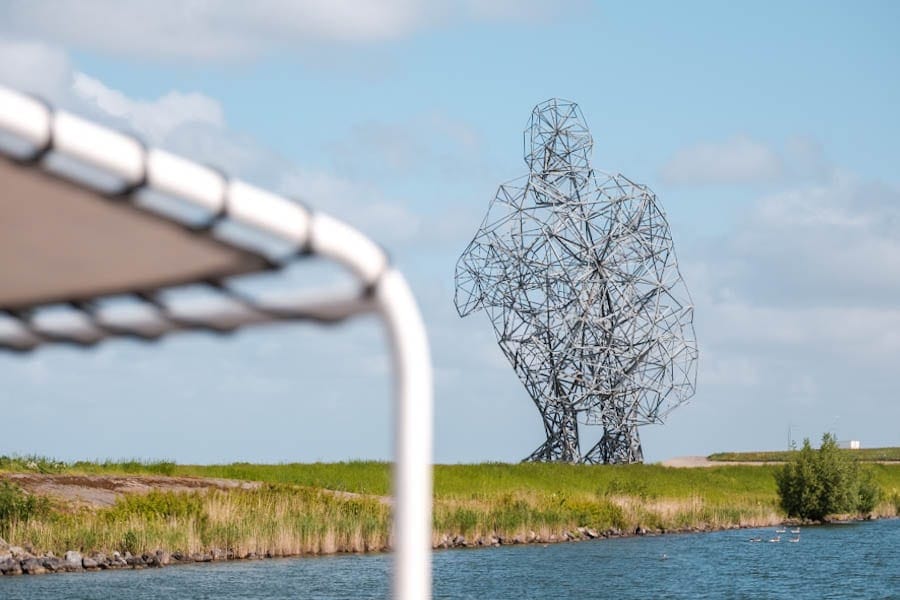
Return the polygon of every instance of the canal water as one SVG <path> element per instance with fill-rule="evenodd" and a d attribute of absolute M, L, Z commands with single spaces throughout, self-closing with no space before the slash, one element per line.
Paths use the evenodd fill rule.
<path fill-rule="evenodd" d="M 651 599 L 724 598 L 821 599 L 900 599 L 900 520 L 877 521 L 803 528 L 796 543 L 787 540 L 798 537 L 789 532 L 777 534 L 773 528 L 626 538 L 551 545 L 510 546 L 490 549 L 438 551 L 434 556 L 434 597 L 438 599 Z M 204 564 L 135 571 L 116 571 L 36 576 L 0 577 L 0 600 L 33 600 L 64 598 L 87 600 L 172 600 L 188 598 L 216 600 L 261 599 L 371 599 L 389 597 L 390 554 L 378 555 L 353 555 Z M 780 542 L 767 541 L 780 535 Z"/>

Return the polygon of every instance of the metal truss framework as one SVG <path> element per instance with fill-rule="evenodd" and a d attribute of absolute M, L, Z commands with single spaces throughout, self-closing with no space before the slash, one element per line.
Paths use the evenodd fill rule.
<path fill-rule="evenodd" d="M 498 342 L 541 414 L 547 440 L 524 460 L 581 463 L 631 463 L 643 460 L 638 426 L 662 422 L 668 413 L 694 395 L 697 351 L 693 327 L 693 306 L 680 274 L 666 217 L 653 192 L 623 176 L 595 173 L 589 165 L 593 142 L 582 113 L 574 102 L 552 99 L 535 106 L 525 133 L 525 159 L 530 174 L 500 186 L 478 231 L 456 264 L 456 306 L 461 318 L 484 308 L 492 322 Z M 602 427 L 601 439 L 582 453 L 579 425 Z"/>

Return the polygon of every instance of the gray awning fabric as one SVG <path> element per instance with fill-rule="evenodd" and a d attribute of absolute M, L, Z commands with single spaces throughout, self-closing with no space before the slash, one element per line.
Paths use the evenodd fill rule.
<path fill-rule="evenodd" d="M 135 207 L 129 200 L 112 199 L 31 166 L 0 158 L 0 309 L 19 310 L 54 303 L 88 300 L 100 296 L 152 290 L 199 281 L 214 280 L 264 269 L 268 264 L 262 257 L 222 243 L 207 235 L 198 235 L 181 225 Z"/>
<path fill-rule="evenodd" d="M 0 86 L 0 348 L 26 352 L 46 343 L 93 344 L 110 337 L 126 336 L 152 340 L 170 332 L 201 329 L 225 333 L 246 325 L 284 320 L 311 320 L 329 323 L 376 310 L 372 292 L 391 266 L 382 249 L 350 226 L 288 199 L 163 150 L 146 147 L 136 139 Z M 299 291 L 275 297 L 265 293 L 249 296 L 234 287 L 241 276 L 264 271 L 277 271 L 306 256 L 318 256 L 343 266 L 355 276 L 357 289 L 336 288 Z M 170 292 L 201 284 L 223 301 L 211 306 L 172 299 Z M 138 305 L 136 314 L 110 310 L 108 300 L 125 296 Z"/>

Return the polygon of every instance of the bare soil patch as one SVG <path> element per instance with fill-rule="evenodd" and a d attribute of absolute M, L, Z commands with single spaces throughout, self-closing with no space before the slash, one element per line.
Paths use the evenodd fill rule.
<path fill-rule="evenodd" d="M 173 492 L 200 492 L 212 490 L 247 489 L 258 489 L 262 483 L 218 478 L 148 476 L 138 475 L 70 475 L 19 473 L 0 474 L 0 478 L 13 482 L 30 493 L 49 497 L 73 505 L 94 508 L 111 507 L 118 497 L 127 494 L 145 494 L 152 491 Z"/>
<path fill-rule="evenodd" d="M 741 461 L 710 461 L 706 456 L 685 456 L 681 457 L 677 457 L 666 460 L 659 463 L 663 466 L 678 468 L 705 468 L 721 466 L 747 465 L 754 466 L 759 466 L 771 464 L 781 464 L 783 463 L 765 462 Z"/>

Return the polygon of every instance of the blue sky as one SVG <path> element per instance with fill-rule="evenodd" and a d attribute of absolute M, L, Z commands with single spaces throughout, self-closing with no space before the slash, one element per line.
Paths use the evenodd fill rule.
<path fill-rule="evenodd" d="M 429 327 L 436 369 L 436 461 L 519 460 L 541 443 L 542 430 L 537 412 L 501 354 L 483 313 L 459 320 L 452 305 L 454 263 L 475 231 L 498 184 L 525 173 L 521 135 L 534 104 L 554 96 L 578 101 L 595 138 L 593 166 L 651 185 L 668 215 L 684 277 L 693 296 L 701 359 L 696 397 L 671 415 L 668 424 L 641 429 L 647 460 L 731 449 L 784 448 L 788 436 L 818 438 L 826 429 L 869 446 L 900 444 L 897 368 L 900 358 L 900 151 L 899 5 L 891 2 L 683 3 L 494 2 L 396 0 L 373 2 L 172 2 L 7 2 L 0 6 L 0 81 L 44 96 L 65 108 L 137 133 L 145 139 L 304 201 L 352 222 L 384 245 L 412 283 Z M 65 458 L 169 458 L 184 462 L 386 459 L 390 456 L 389 386 L 382 333 L 375 320 L 364 319 L 335 330 L 303 325 L 246 331 L 224 340 L 199 333 L 170 338 L 155 346 L 117 340 L 90 352 L 52 347 L 28 356 L 0 355 L 4 431 L 0 453 L 40 453 Z"/>

